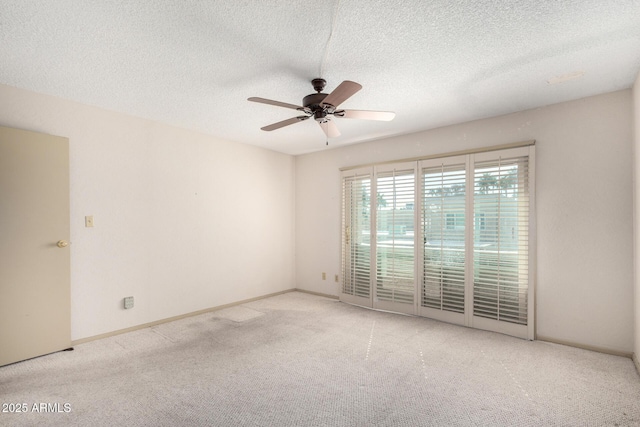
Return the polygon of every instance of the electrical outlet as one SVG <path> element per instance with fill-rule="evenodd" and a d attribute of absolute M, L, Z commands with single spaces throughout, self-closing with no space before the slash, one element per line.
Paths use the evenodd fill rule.
<path fill-rule="evenodd" d="M 124 308 L 126 309 L 130 309 L 134 307 L 134 297 L 132 296 L 130 297 L 125 297 L 124 300 Z"/>
<path fill-rule="evenodd" d="M 90 216 L 85 216 L 85 227 L 89 228 L 90 227 L 94 227 L 94 224 L 93 215 L 88 215 Z"/>
<path fill-rule="evenodd" d="M 322 280 L 326 280 L 326 272 L 323 272 L 322 275 Z"/>

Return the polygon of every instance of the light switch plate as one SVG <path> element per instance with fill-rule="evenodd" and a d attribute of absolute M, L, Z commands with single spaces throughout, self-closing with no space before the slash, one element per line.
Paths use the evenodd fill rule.
<path fill-rule="evenodd" d="M 94 223 L 93 216 L 91 215 L 87 216 L 85 216 L 85 227 L 94 227 Z"/>
<path fill-rule="evenodd" d="M 130 297 L 125 297 L 124 300 L 124 308 L 127 309 L 133 308 L 134 304 L 134 297 L 132 296 Z"/>

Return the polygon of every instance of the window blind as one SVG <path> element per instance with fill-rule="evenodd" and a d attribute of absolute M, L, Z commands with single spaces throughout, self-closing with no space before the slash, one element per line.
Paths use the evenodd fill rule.
<path fill-rule="evenodd" d="M 529 263 L 528 242 L 529 207 L 529 180 L 528 157 L 500 158 L 489 161 L 476 162 L 474 168 L 474 282 L 473 286 L 474 300 L 474 315 L 497 320 L 526 325 L 527 321 Z"/>
<path fill-rule="evenodd" d="M 466 168 L 464 163 L 449 165 L 442 164 L 438 166 L 423 168 L 421 172 L 422 180 L 422 198 L 421 221 L 423 245 L 423 268 L 421 305 L 441 310 L 464 313 L 465 279 L 466 181 Z"/>
<path fill-rule="evenodd" d="M 533 276 L 535 257 L 535 159 L 535 147 L 529 146 L 415 161 L 380 165 L 372 167 L 343 171 L 342 301 L 378 309 L 413 314 L 530 339 L 535 337 Z"/>
<path fill-rule="evenodd" d="M 342 215 L 343 230 L 342 237 L 343 246 L 342 261 L 342 292 L 349 295 L 368 298 L 370 294 L 370 273 L 371 269 L 370 262 L 371 238 L 370 227 L 371 203 L 370 199 L 371 193 L 371 178 L 369 174 L 343 177 L 343 192 Z"/>
<path fill-rule="evenodd" d="M 379 300 L 406 303 L 413 303 L 415 294 L 414 273 L 414 242 L 415 236 L 414 223 L 415 201 L 415 170 L 398 170 L 394 169 L 389 171 L 379 171 L 376 175 L 376 286 L 376 295 Z"/>

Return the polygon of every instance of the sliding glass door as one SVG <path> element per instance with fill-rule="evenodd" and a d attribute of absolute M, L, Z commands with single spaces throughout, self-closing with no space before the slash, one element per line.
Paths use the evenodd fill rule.
<path fill-rule="evenodd" d="M 421 211 L 420 220 L 421 242 L 421 290 L 419 312 L 423 316 L 460 324 L 465 324 L 465 296 L 467 260 L 467 192 L 467 155 L 444 159 L 436 159 L 420 162 L 421 180 Z"/>
<path fill-rule="evenodd" d="M 415 310 L 414 304 L 416 288 L 415 283 L 415 215 L 416 197 L 415 162 L 406 163 L 376 167 L 376 205 L 375 280 L 376 284 L 374 302 L 374 308 L 413 314 Z"/>
<path fill-rule="evenodd" d="M 530 215 L 531 207 L 529 154 L 520 149 L 501 153 L 498 157 L 487 153 L 474 155 L 473 194 L 473 210 L 474 222 L 473 245 L 473 327 L 488 329 L 513 335 L 525 337 L 529 336 L 530 311 L 530 300 L 529 286 L 531 274 L 530 265 Z"/>
<path fill-rule="evenodd" d="M 368 168 L 356 170 L 343 174 L 342 183 L 342 288 L 341 299 L 350 303 L 366 306 L 371 306 L 372 297 L 371 288 L 371 223 L 372 219 L 371 212 L 372 171 Z"/>
<path fill-rule="evenodd" d="M 533 304 L 533 261 L 534 146 L 378 166 L 343 173 L 343 280 L 341 297 L 344 301 L 380 309 L 419 315 L 472 327 L 500 332 L 524 338 L 534 339 Z"/>

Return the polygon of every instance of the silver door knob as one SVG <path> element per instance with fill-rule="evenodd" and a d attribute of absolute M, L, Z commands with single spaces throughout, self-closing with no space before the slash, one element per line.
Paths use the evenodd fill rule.
<path fill-rule="evenodd" d="M 68 246 L 70 244 L 66 241 L 64 240 L 60 240 L 57 242 L 57 246 L 60 248 L 64 248 Z"/>

